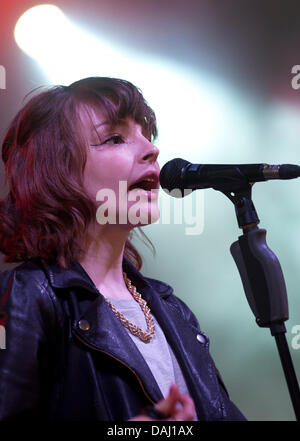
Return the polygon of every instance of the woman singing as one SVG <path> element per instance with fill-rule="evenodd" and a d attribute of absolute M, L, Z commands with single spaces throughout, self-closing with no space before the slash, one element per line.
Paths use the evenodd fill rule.
<path fill-rule="evenodd" d="M 33 96 L 15 117 L 5 136 L 2 151 L 8 193 L 0 202 L 0 250 L 5 256 L 5 262 L 20 262 L 17 267 L 0 275 L 0 322 L 6 330 L 6 349 L 0 351 L 0 420 L 28 419 L 98 421 L 153 420 L 242 420 L 246 419 L 231 401 L 210 355 L 208 337 L 201 331 L 194 315 L 166 283 L 141 275 L 142 260 L 132 241 L 134 232 L 158 219 L 159 166 L 157 160 L 159 150 L 152 142 L 157 134 L 155 115 L 137 88 L 128 81 L 110 78 L 94 77 L 81 80 L 67 86 L 52 87 Z"/>

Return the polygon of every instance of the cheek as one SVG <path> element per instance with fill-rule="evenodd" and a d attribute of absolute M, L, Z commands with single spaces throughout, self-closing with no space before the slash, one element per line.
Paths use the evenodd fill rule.
<path fill-rule="evenodd" d="M 112 157 L 105 157 L 100 158 L 95 155 L 91 155 L 87 161 L 84 173 L 84 182 L 85 188 L 89 195 L 95 200 L 97 192 L 101 189 L 110 189 L 114 191 L 117 196 L 118 193 L 119 185 L 119 181 L 127 181 L 129 174 L 129 164 L 124 158 Z"/>
<path fill-rule="evenodd" d="M 105 176 L 103 176 L 102 168 L 104 171 L 106 167 L 103 167 L 103 164 L 98 164 L 93 161 L 89 159 L 86 164 L 84 172 L 84 184 L 85 188 L 88 193 L 93 199 L 94 201 L 98 190 L 103 187 L 104 184 L 105 186 Z"/>

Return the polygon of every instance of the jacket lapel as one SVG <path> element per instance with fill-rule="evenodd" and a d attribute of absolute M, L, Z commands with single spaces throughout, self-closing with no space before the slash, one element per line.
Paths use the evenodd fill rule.
<path fill-rule="evenodd" d="M 184 376 L 191 395 L 195 401 L 195 406 L 198 410 L 198 418 L 207 420 L 219 418 L 223 419 L 221 397 L 215 367 L 212 359 L 209 353 L 209 339 L 205 337 L 206 341 L 204 344 L 199 342 L 197 338 L 200 332 L 196 327 L 184 320 L 183 316 L 178 307 L 180 306 L 172 305 L 163 298 L 159 296 L 153 296 L 148 288 L 143 291 L 143 295 L 160 325 L 170 346 L 175 354 Z"/>
<path fill-rule="evenodd" d="M 101 294 L 92 304 L 80 317 L 80 319 L 75 321 L 72 328 L 73 335 L 90 348 L 107 354 L 126 366 L 136 377 L 145 393 L 151 401 L 155 402 L 163 398 L 162 394 L 147 364 L 136 346 L 119 320 L 114 314 Z M 83 322 L 86 326 L 81 326 Z"/>

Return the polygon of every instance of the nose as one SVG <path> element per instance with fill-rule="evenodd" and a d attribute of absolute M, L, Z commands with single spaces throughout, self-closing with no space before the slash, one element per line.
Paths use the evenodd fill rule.
<path fill-rule="evenodd" d="M 159 150 L 158 148 L 149 141 L 147 141 L 147 145 L 145 147 L 141 156 L 141 158 L 142 162 L 149 161 L 154 163 L 156 161 L 160 151 Z"/>

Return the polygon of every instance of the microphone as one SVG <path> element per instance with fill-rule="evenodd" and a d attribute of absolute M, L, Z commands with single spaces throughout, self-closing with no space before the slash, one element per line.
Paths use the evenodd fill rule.
<path fill-rule="evenodd" d="M 292 179 L 300 176 L 300 166 L 289 164 L 278 165 L 260 164 L 193 164 L 181 158 L 175 158 L 164 165 L 160 173 L 160 184 L 163 190 L 167 190 L 168 193 L 175 189 L 179 189 L 181 194 L 174 192 L 170 196 L 179 197 L 184 197 L 187 193 L 183 190 L 188 189 L 193 191 L 199 189 L 213 188 L 213 189 L 225 192 L 229 192 L 242 189 L 249 185 L 249 183 L 259 182 L 274 179 Z"/>

